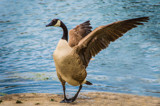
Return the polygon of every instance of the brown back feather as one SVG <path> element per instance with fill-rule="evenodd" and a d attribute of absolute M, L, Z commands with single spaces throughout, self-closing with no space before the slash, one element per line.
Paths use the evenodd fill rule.
<path fill-rule="evenodd" d="M 69 31 L 69 42 L 68 42 L 71 47 L 73 47 L 78 44 L 80 40 L 90 33 L 92 28 L 90 25 L 90 21 L 87 21 L 83 23 L 79 25 L 78 25 L 73 29 Z"/>

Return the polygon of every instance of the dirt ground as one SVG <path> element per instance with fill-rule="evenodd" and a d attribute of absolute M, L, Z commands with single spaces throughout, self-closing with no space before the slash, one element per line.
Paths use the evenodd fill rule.
<path fill-rule="evenodd" d="M 37 106 L 35 105 L 44 106 L 82 106 L 160 106 L 160 98 L 156 97 L 146 96 L 141 96 L 126 94 L 113 93 L 103 92 L 91 92 L 89 93 L 81 93 L 76 101 L 72 103 L 58 103 L 63 99 L 63 95 L 52 94 L 40 93 L 27 93 L 17 94 L 13 94 L 2 96 L 0 96 L 0 106 Z"/>

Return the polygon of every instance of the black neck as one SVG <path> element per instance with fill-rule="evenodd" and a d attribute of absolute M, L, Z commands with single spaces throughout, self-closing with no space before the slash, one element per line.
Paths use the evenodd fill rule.
<path fill-rule="evenodd" d="M 60 26 L 63 30 L 63 34 L 62 39 L 66 40 L 67 42 L 68 40 L 68 30 L 64 23 L 61 21 L 61 26 Z"/>

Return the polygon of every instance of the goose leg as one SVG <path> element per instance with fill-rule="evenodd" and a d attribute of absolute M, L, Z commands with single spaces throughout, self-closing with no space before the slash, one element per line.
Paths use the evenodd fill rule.
<path fill-rule="evenodd" d="M 81 86 L 80 84 L 79 89 L 75 95 L 75 96 L 68 100 L 71 100 L 73 102 L 76 100 L 79 93 L 82 88 L 82 84 Z"/>
<path fill-rule="evenodd" d="M 82 88 L 82 85 L 80 85 L 79 89 L 73 98 L 69 99 L 66 98 L 65 89 L 65 85 L 63 85 L 64 97 L 64 99 L 59 103 L 71 103 L 75 101 L 79 93 Z"/>
<path fill-rule="evenodd" d="M 67 100 L 66 95 L 66 89 L 65 84 L 62 84 L 63 88 L 63 91 L 64 99 L 60 102 L 63 103 L 63 101 Z"/>
<path fill-rule="evenodd" d="M 64 98 L 60 103 L 70 103 L 71 101 L 70 100 L 66 98 L 65 87 L 65 83 L 62 83 L 63 88 Z"/>

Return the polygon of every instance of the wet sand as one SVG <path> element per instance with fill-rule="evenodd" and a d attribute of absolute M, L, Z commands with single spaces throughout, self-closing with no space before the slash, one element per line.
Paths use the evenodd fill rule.
<path fill-rule="evenodd" d="M 71 105 L 78 106 L 160 106 L 160 98 L 156 97 L 146 96 L 141 96 L 126 94 L 115 93 L 101 92 L 92 92 L 88 93 L 81 93 L 76 101 L 72 103 L 58 103 L 63 99 L 63 95 L 52 94 L 40 93 L 29 93 L 13 94 L 2 96 L 0 96 L 0 106 L 37 106 L 35 105 L 44 106 L 73 106 Z"/>

